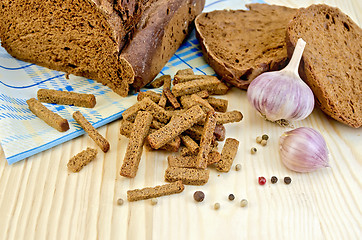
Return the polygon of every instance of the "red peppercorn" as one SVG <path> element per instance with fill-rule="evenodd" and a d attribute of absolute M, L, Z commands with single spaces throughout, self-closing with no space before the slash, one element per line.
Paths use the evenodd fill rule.
<path fill-rule="evenodd" d="M 259 185 L 264 185 L 266 183 L 266 179 L 263 177 L 259 177 L 258 179 Z"/>

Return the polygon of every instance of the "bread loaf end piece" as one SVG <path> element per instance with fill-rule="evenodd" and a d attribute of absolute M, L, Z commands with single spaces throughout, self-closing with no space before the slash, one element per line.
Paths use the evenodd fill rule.
<path fill-rule="evenodd" d="M 134 27 L 130 25 L 133 21 L 126 21 L 121 18 L 138 18 L 142 11 L 135 12 L 135 15 L 120 16 L 114 9 L 113 3 L 105 1 L 69 0 L 45 1 L 16 0 L 12 1 L 2 1 L 0 8 L 0 36 L 2 46 L 15 58 L 67 73 L 93 79 L 109 87 L 121 96 L 127 96 L 129 87 L 134 79 L 134 70 L 127 60 L 118 55 L 126 42 L 127 30 Z"/>
<path fill-rule="evenodd" d="M 339 9 L 322 4 L 318 5 L 312 5 L 307 8 L 300 9 L 289 25 L 287 31 L 287 38 L 288 54 L 292 55 L 294 48 L 299 37 L 307 42 L 300 65 L 299 72 L 302 78 L 311 88 L 316 98 L 316 104 L 328 115 L 340 122 L 348 125 L 352 127 L 359 128 L 362 124 L 362 32 L 361 28 Z"/>
<path fill-rule="evenodd" d="M 191 29 L 195 18 L 202 10 L 206 0 L 158 0 L 156 1 L 151 1 L 145 10 L 139 23 L 138 23 L 132 38 L 128 45 L 122 52 L 121 57 L 124 57 L 132 66 L 135 73 L 135 80 L 131 87 L 138 90 L 154 79 L 168 61 L 173 55 L 182 43 Z M 157 32 L 157 38 L 154 37 Z"/>

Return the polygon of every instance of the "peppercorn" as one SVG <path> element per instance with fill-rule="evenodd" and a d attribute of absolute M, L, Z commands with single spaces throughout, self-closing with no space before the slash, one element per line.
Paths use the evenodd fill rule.
<path fill-rule="evenodd" d="M 268 140 L 269 138 L 269 136 L 265 134 L 263 135 L 262 136 L 263 141 L 264 140 Z"/>
<path fill-rule="evenodd" d="M 263 146 L 266 146 L 267 144 L 267 140 L 263 140 L 259 143 Z"/>
<path fill-rule="evenodd" d="M 254 147 L 252 147 L 250 151 L 251 151 L 251 154 L 255 154 L 257 151 L 258 150 Z"/>
<path fill-rule="evenodd" d="M 235 196 L 232 194 L 229 194 L 228 198 L 231 202 L 232 201 L 235 199 Z"/>
<path fill-rule="evenodd" d="M 266 179 L 263 177 L 259 177 L 258 179 L 259 185 L 264 185 L 266 183 Z"/>
<path fill-rule="evenodd" d="M 245 199 L 242 199 L 240 203 L 241 207 L 246 207 L 248 203 L 249 202 Z"/>
<path fill-rule="evenodd" d="M 287 185 L 291 183 L 291 181 L 292 181 L 290 177 L 285 177 L 284 180 L 285 184 L 287 184 Z"/>
<path fill-rule="evenodd" d="M 261 135 L 260 137 L 259 135 L 256 139 L 257 144 L 258 143 L 261 143 L 262 139 Z"/>
<path fill-rule="evenodd" d="M 219 203 L 215 203 L 214 205 L 214 209 L 217 210 L 220 208 L 220 204 Z"/>
<path fill-rule="evenodd" d="M 236 171 L 240 171 L 241 169 L 241 164 L 237 164 L 235 167 L 235 169 Z"/>
<path fill-rule="evenodd" d="M 200 202 L 202 202 L 204 200 L 205 196 L 205 194 L 201 191 L 196 191 L 193 196 L 195 200 L 195 201 Z"/>
<path fill-rule="evenodd" d="M 151 205 L 156 205 L 158 203 L 158 199 L 156 198 L 152 198 L 151 201 Z"/>
<path fill-rule="evenodd" d="M 122 204 L 123 206 L 124 200 L 121 198 L 119 198 L 117 201 L 117 205 L 121 206 Z"/>
<path fill-rule="evenodd" d="M 274 184 L 278 182 L 278 178 L 276 176 L 272 176 L 271 179 L 271 183 Z"/>

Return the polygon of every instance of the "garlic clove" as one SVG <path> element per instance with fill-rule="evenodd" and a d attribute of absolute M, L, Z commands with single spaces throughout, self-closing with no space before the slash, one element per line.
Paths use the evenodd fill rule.
<path fill-rule="evenodd" d="M 296 129 L 286 132 L 281 136 L 279 140 L 280 154 L 281 159 L 285 166 L 291 170 L 298 172 L 309 172 L 325 167 L 329 167 L 328 151 L 326 143 L 322 135 L 317 131 L 311 128 L 301 127 Z"/>
<path fill-rule="evenodd" d="M 314 96 L 312 91 L 309 87 L 298 75 L 298 67 L 304 49 L 305 43 L 302 39 L 299 39 L 291 60 L 287 66 L 282 71 L 268 72 L 263 73 L 254 79 L 249 86 L 247 92 L 247 96 L 249 101 L 254 108 L 269 120 L 274 122 L 281 120 L 296 121 L 304 119 L 310 115 L 314 107 Z"/>

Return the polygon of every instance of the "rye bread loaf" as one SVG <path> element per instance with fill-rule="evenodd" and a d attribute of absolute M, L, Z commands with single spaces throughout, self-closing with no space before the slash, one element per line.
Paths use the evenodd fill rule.
<path fill-rule="evenodd" d="M 0 5 L 0 37 L 2 46 L 13 56 L 21 60 L 29 62 L 60 71 L 96 80 L 109 87 L 121 96 L 127 96 L 131 83 L 138 89 L 146 84 L 154 78 L 177 49 L 185 37 L 189 26 L 195 16 L 203 10 L 204 0 L 131 0 L 127 1 L 97 0 L 3 0 Z M 120 55 L 123 49 L 125 54 Z M 162 9 L 162 5 L 168 6 Z"/>
<path fill-rule="evenodd" d="M 136 26 L 132 39 L 122 51 L 121 56 L 129 62 L 135 73 L 135 80 L 131 86 L 136 90 L 138 90 L 153 80 L 176 51 L 179 47 L 193 26 L 194 19 L 203 9 L 206 0 L 153 0 L 145 10 L 140 21 Z"/>
<path fill-rule="evenodd" d="M 122 96 L 128 94 L 128 85 L 133 82 L 133 70 L 127 61 L 119 57 L 119 52 L 125 43 L 127 33 L 126 29 L 133 27 L 127 25 L 113 8 L 111 1 L 71 0 L 54 1 L 46 0 L 42 1 L 30 0 L 4 0 L 0 6 L 0 36 L 2 46 L 13 56 L 19 59 L 57 70 L 97 80 L 108 86 Z M 136 15 L 129 18 L 137 18 Z"/>
<path fill-rule="evenodd" d="M 303 38 L 307 42 L 303 55 L 299 71 L 302 78 L 311 88 L 316 98 L 316 103 L 325 113 L 338 121 L 358 129 L 362 124 L 362 29 L 346 15 L 337 8 L 332 7 L 325 5 L 312 5 L 307 8 L 300 9 L 289 24 L 287 31 L 287 43 L 289 55 L 291 55 L 297 42 L 298 38 Z"/>
<path fill-rule="evenodd" d="M 288 7 L 264 4 L 251 4 L 246 6 L 251 10 L 219 10 L 207 13 L 202 13 L 195 19 L 196 35 L 201 45 L 204 57 L 209 64 L 222 79 L 241 89 L 246 89 L 250 83 L 255 77 L 264 72 L 278 70 L 284 67 L 288 61 L 285 37 L 287 25 L 297 10 Z"/>

